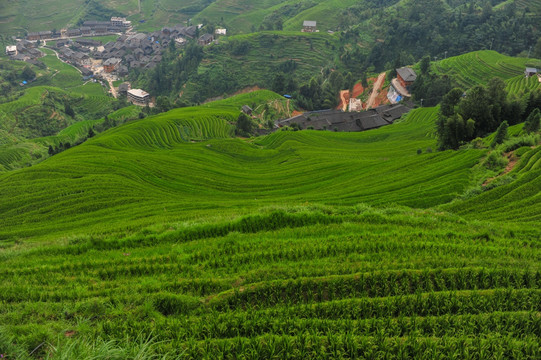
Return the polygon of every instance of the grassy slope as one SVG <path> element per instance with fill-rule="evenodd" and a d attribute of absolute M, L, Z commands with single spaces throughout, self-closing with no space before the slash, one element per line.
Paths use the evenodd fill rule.
<path fill-rule="evenodd" d="M 102 229 L 133 225 L 138 226 L 170 219 L 198 218 L 203 214 L 215 216 L 225 208 L 237 208 L 243 213 L 278 202 L 296 204 L 309 202 L 348 205 L 364 202 L 375 204 L 399 204 L 417 207 L 427 207 L 446 202 L 464 190 L 469 181 L 469 170 L 477 161 L 484 151 L 448 152 L 416 155 L 416 150 L 436 146 L 428 130 L 437 110 L 430 108 L 415 111 L 402 123 L 366 133 L 338 133 L 307 131 L 293 133 L 279 132 L 251 143 L 236 139 L 220 139 L 228 136 L 227 123 L 237 117 L 239 106 L 227 107 L 220 106 L 203 109 L 179 109 L 160 116 L 136 122 L 108 132 L 31 168 L 4 175 L 0 177 L 3 219 L 1 224 L 3 235 L 35 236 L 47 232 L 79 232 L 80 227 Z M 35 226 L 21 224 L 35 222 Z"/>
<path fill-rule="evenodd" d="M 523 155 L 519 163 L 509 174 L 515 180 L 510 183 L 485 192 L 480 195 L 464 201 L 457 201 L 443 207 L 445 210 L 478 219 L 490 219 L 494 221 L 504 221 L 509 219 L 518 218 L 539 223 L 541 220 L 541 194 L 539 190 L 541 187 L 541 147 L 538 147 Z"/>
<path fill-rule="evenodd" d="M 199 74 L 214 70 L 223 70 L 227 77 L 238 82 L 236 88 L 258 85 L 270 87 L 274 72 L 279 72 L 278 67 L 283 63 L 289 60 L 293 60 L 298 64 L 294 74 L 302 81 L 307 81 L 325 67 L 336 68 L 335 50 L 338 46 L 337 38 L 327 34 L 308 34 L 297 32 L 282 32 L 266 31 L 257 33 L 229 37 L 218 45 L 209 46 L 205 50 L 205 57 L 199 69 Z M 228 45 L 231 41 L 240 41 L 249 43 L 249 52 L 244 55 L 234 55 Z M 185 93 L 196 91 L 197 84 L 188 84 Z"/>
<path fill-rule="evenodd" d="M 265 17 L 285 6 L 293 6 L 302 2 L 298 0 L 279 1 L 275 0 L 256 1 L 242 0 L 191 1 L 183 0 L 142 0 L 140 13 L 137 0 L 116 0 L 112 1 L 95 0 L 105 8 L 118 11 L 129 17 L 140 30 L 147 31 L 158 29 L 164 25 L 182 23 L 191 18 L 196 22 L 206 19 L 216 24 L 222 22 L 233 32 L 249 32 L 253 25 L 258 29 Z M 24 0 L 22 1 L 5 1 L 0 3 L 0 33 L 7 34 L 17 33 L 22 34 L 26 31 L 37 31 L 55 28 L 59 29 L 76 24 L 79 19 L 85 17 L 87 6 L 83 0 L 46 0 L 38 3 L 34 0 Z M 339 0 L 326 1 L 314 0 L 312 6 L 284 20 L 284 29 L 298 31 L 304 20 L 317 20 L 320 29 L 324 31 L 336 28 L 343 10 L 360 2 L 356 0 L 338 1 Z M 510 0 L 516 2 L 519 7 L 529 9 L 529 16 L 538 16 L 541 12 L 541 2 L 537 0 Z M 138 22 L 145 19 L 144 23 Z"/>
<path fill-rule="evenodd" d="M 334 358 L 347 355 L 402 354 L 409 358 L 465 353 L 481 357 L 539 357 L 540 288 L 539 215 L 540 147 L 525 153 L 514 171 L 516 181 L 486 192 L 468 201 L 450 203 L 437 210 L 433 206 L 447 203 L 471 184 L 472 168 L 486 152 L 482 150 L 416 154 L 417 149 L 435 148 L 432 126 L 438 108 L 417 109 L 397 124 L 364 133 L 280 132 L 251 141 L 230 138 L 232 122 L 243 104 L 280 98 L 268 92 L 256 92 L 195 108 L 179 109 L 114 129 L 30 168 L 0 175 L 0 237 L 6 239 L 0 252 L 0 273 L 6 280 L 0 286 L 0 299 L 5 305 L 0 312 L 0 346 L 10 355 L 30 352 L 43 342 L 54 344 L 58 358 L 87 358 L 98 353 L 124 358 L 149 357 L 154 353 L 178 355 L 182 358 L 215 358 L 222 354 L 257 355 L 261 358 L 306 358 L 306 354 L 325 354 Z M 48 351 L 47 345 L 34 354 L 38 357 Z M 501 75 L 513 82 L 515 73 Z M 491 77 L 483 75 L 477 82 L 485 83 Z"/>
<path fill-rule="evenodd" d="M 375 352 L 390 356 L 400 352 L 407 358 L 465 353 L 481 358 L 493 356 L 535 358 L 540 354 L 538 345 L 541 304 L 539 245 L 532 237 L 539 236 L 539 229 L 510 228 L 465 221 L 458 217 L 429 210 L 418 211 L 398 208 L 376 209 L 365 206 L 344 209 L 318 206 L 295 207 L 279 205 L 252 216 L 206 225 L 176 224 L 156 226 L 136 235 L 102 240 L 90 235 L 67 238 L 37 247 L 30 244 L 7 245 L 1 252 L 0 273 L 4 280 L 0 286 L 0 346 L 9 357 L 21 359 L 44 341 L 46 345 L 33 354 L 37 358 L 50 351 L 56 358 L 87 359 L 98 357 L 115 359 L 150 358 L 153 353 L 170 354 L 167 359 L 219 358 L 234 353 L 237 357 L 294 359 L 319 358 L 348 358 L 354 354 L 372 359 Z"/>
<path fill-rule="evenodd" d="M 494 51 L 484 50 L 486 51 L 478 51 L 450 58 L 440 61 L 433 65 L 433 69 L 438 73 L 448 75 L 464 89 L 480 84 L 486 84 L 491 78 L 496 77 L 503 78 L 508 84 L 508 91 L 514 93 L 524 90 L 537 88 L 541 85 L 534 76 L 525 80 L 524 73 L 525 65 L 536 59 L 531 59 L 505 56 Z"/>
<path fill-rule="evenodd" d="M 39 59 L 47 66 L 46 70 L 33 67 L 37 73 L 37 79 L 26 87 L 23 95 L 17 99 L 8 103 L 0 104 L 0 172 L 14 169 L 32 164 L 47 156 L 47 145 L 56 145 L 60 142 L 68 142 L 72 143 L 86 134 L 90 125 L 77 125 L 77 121 L 99 117 L 102 112 L 111 108 L 111 98 L 105 95 L 105 91 L 100 84 L 91 82 L 84 82 L 79 71 L 72 66 L 64 63 L 58 59 L 52 50 L 41 48 L 47 55 Z M 40 129 L 43 118 L 38 118 L 30 123 L 21 124 L 21 116 L 42 107 L 48 92 L 54 92 L 70 99 L 79 99 L 72 105 L 79 114 L 74 120 L 62 113 L 64 105 L 56 102 L 55 116 L 59 121 L 73 126 L 70 131 L 69 127 L 51 141 L 53 137 L 30 140 L 35 129 Z M 90 124 L 85 120 L 83 124 Z M 13 63 L 18 66 L 18 61 Z"/>

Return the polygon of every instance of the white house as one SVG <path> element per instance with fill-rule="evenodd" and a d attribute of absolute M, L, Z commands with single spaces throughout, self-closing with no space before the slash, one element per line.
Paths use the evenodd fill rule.
<path fill-rule="evenodd" d="M 136 104 L 142 105 L 146 105 L 149 103 L 150 99 L 150 94 L 145 91 L 141 89 L 132 89 L 127 91 L 127 96 L 129 101 Z"/>
<path fill-rule="evenodd" d="M 5 51 L 7 56 L 13 56 L 17 55 L 17 48 L 14 44 L 13 46 L 6 46 Z"/>

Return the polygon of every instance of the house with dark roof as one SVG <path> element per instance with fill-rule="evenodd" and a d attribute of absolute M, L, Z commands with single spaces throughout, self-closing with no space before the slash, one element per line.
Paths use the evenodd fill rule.
<path fill-rule="evenodd" d="M 248 114 L 246 115 L 251 115 L 253 111 L 253 110 L 250 106 L 246 105 L 243 105 L 241 109 L 243 113 Z"/>
<path fill-rule="evenodd" d="M 396 69 L 397 73 L 397 77 L 392 79 L 391 83 L 388 90 L 387 97 L 391 104 L 396 104 L 401 101 L 407 98 L 411 98 L 410 90 L 410 86 L 413 84 L 417 77 L 416 73 L 411 68 L 407 67 Z"/>
<path fill-rule="evenodd" d="M 83 78 L 83 80 L 87 80 L 93 77 L 94 75 L 94 74 L 90 69 L 83 67 L 81 67 L 77 68 L 81 71 Z"/>
<path fill-rule="evenodd" d="M 128 82 L 124 82 L 119 85 L 118 90 L 119 94 L 122 95 L 127 96 L 127 92 L 131 89 L 131 84 Z"/>
<path fill-rule="evenodd" d="M 352 132 L 363 131 L 377 128 L 391 124 L 398 119 L 404 114 L 410 111 L 411 109 L 401 104 L 396 105 L 386 105 L 360 112 L 343 112 L 339 110 L 328 110 L 308 112 L 288 119 L 282 120 L 277 122 L 278 127 L 289 126 L 296 124 L 303 129 L 311 128 L 315 130 L 331 130 L 343 132 Z"/>
<path fill-rule="evenodd" d="M 530 77 L 535 75 L 539 72 L 541 72 L 541 70 L 536 68 L 530 67 L 526 67 L 525 71 L 525 75 L 526 77 Z"/>
<path fill-rule="evenodd" d="M 39 32 L 40 39 L 50 39 L 52 34 L 52 31 L 43 31 Z"/>
<path fill-rule="evenodd" d="M 68 37 L 82 36 L 80 35 L 82 34 L 80 29 L 68 29 L 66 33 Z"/>
<path fill-rule="evenodd" d="M 198 43 L 199 45 L 204 46 L 209 45 L 214 40 L 214 36 L 211 34 L 205 34 L 200 37 L 199 36 Z"/>
<path fill-rule="evenodd" d="M 62 40 L 58 40 L 56 44 L 56 48 L 61 48 L 65 46 L 69 45 L 71 40 L 67 39 L 60 39 Z"/>
<path fill-rule="evenodd" d="M 414 70 L 408 67 L 401 67 L 403 68 L 396 69 L 397 73 L 397 78 L 401 85 L 409 91 L 409 88 L 413 83 L 416 80 L 417 76 Z"/>
<path fill-rule="evenodd" d="M 80 39 L 76 39 L 75 42 L 83 46 L 92 47 L 97 47 L 103 44 L 102 43 L 102 42 L 97 40 L 81 38 Z"/>
<path fill-rule="evenodd" d="M 27 40 L 35 41 L 40 39 L 40 35 L 39 32 L 29 32 L 26 37 Z"/>
<path fill-rule="evenodd" d="M 180 34 L 182 34 L 191 38 L 193 38 L 196 36 L 197 30 L 195 26 L 191 26 L 184 28 Z"/>
<path fill-rule="evenodd" d="M 317 22 L 315 21 L 311 21 L 305 20 L 303 23 L 303 27 L 302 32 L 316 32 L 317 28 Z"/>
<path fill-rule="evenodd" d="M 117 58 L 110 58 L 106 60 L 105 60 L 103 64 L 104 70 L 105 72 L 110 73 L 116 70 L 120 63 L 121 63 L 121 59 Z"/>

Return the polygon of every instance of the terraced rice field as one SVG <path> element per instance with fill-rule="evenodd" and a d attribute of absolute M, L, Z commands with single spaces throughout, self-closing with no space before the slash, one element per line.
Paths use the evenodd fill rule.
<path fill-rule="evenodd" d="M 233 125 L 243 104 L 278 99 L 276 94 L 260 91 L 197 107 L 179 109 L 111 129 L 82 144 L 54 156 L 36 166 L 0 175 L 0 353 L 9 359 L 218 359 L 399 359 L 403 358 L 534 359 L 541 357 L 541 277 L 539 176 L 541 148 L 525 148 L 507 183 L 471 199 L 451 202 L 473 184 L 473 167 L 485 156 L 486 150 L 430 152 L 437 145 L 432 132 L 438 108 L 418 108 L 393 125 L 362 133 L 283 131 L 255 139 L 232 138 Z"/>
<path fill-rule="evenodd" d="M 518 91 L 528 89 L 538 88 L 541 85 L 533 77 L 526 81 L 524 78 L 524 70 L 527 64 L 532 59 L 509 57 L 498 53 L 494 51 L 482 51 L 472 52 L 467 54 L 449 58 L 438 62 L 434 66 L 434 70 L 438 73 L 449 75 L 460 86 L 465 89 L 472 87 L 479 84 L 486 84 L 492 77 L 498 77 L 508 82 L 508 90 Z"/>
<path fill-rule="evenodd" d="M 417 211 L 400 208 L 375 209 L 365 205 L 350 208 L 316 207 L 277 207 L 252 215 L 212 224 L 173 224 L 121 238 L 98 239 L 93 235 L 69 237 L 46 246 L 28 244 L 3 246 L 0 272 L 4 280 L 1 285 L 0 344 L 9 357 L 31 351 L 44 342 L 35 355 L 53 354 L 60 358 L 89 358 L 101 353 L 104 358 L 151 358 L 154 354 L 181 359 L 226 358 L 230 357 L 271 359 L 432 358 L 517 358 L 534 359 L 541 355 L 539 346 L 541 301 L 538 230 L 524 228 L 511 230 L 463 220 L 459 217 L 430 210 Z M 16 347 L 8 341 L 13 335 L 18 339 Z"/>
<path fill-rule="evenodd" d="M 239 106 L 220 105 L 216 107 L 179 109 L 161 116 L 134 122 L 107 132 L 77 147 L 57 155 L 36 167 L 1 177 L 0 209 L 6 216 L 0 220 L 0 234 L 11 238 L 12 230 L 19 236 L 35 236 L 45 232 L 43 227 L 55 232 L 73 231 L 92 224 L 100 229 L 106 229 L 108 220 L 95 222 L 96 217 L 132 218 L 136 202 L 139 221 L 149 224 L 162 217 L 199 216 L 202 208 L 215 216 L 224 208 L 239 208 L 242 214 L 278 202 L 297 203 L 356 204 L 362 202 L 374 204 L 397 204 L 424 208 L 448 202 L 469 185 L 470 168 L 484 155 L 484 150 L 416 154 L 417 149 L 435 148 L 435 141 L 430 131 L 437 109 L 429 108 L 417 110 L 401 123 L 389 128 L 363 133 L 337 133 L 312 131 L 281 132 L 250 142 L 231 138 L 230 122 L 236 120 Z M 54 189 L 36 184 L 49 184 L 52 180 L 59 185 Z M 59 219 L 62 223 L 42 223 L 46 218 Z M 35 222 L 39 223 L 38 227 L 20 225 Z M 33 185 L 28 187 L 27 177 L 33 178 Z"/>

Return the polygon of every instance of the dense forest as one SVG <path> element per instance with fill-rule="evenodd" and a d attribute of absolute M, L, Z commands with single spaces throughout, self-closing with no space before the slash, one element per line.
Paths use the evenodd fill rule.
<path fill-rule="evenodd" d="M 442 1 L 420 0 L 412 0 L 393 9 L 375 15 L 371 23 L 377 30 L 375 35 L 381 40 L 376 42 L 371 51 L 364 61 L 365 66 L 373 66 L 378 70 L 384 69 L 386 64 L 393 61 L 401 52 L 405 52 L 417 60 L 426 55 L 431 55 L 434 59 L 457 55 L 476 50 L 489 49 L 510 55 L 527 54 L 530 46 L 535 45 L 539 37 L 538 19 L 527 15 L 526 10 L 517 8 L 514 1 L 495 11 L 492 7 L 500 1 L 473 2 L 459 1 L 452 1 L 450 6 Z M 363 28 L 359 26 L 353 32 L 360 35 Z M 363 57 L 362 49 L 358 49 L 357 57 Z"/>

